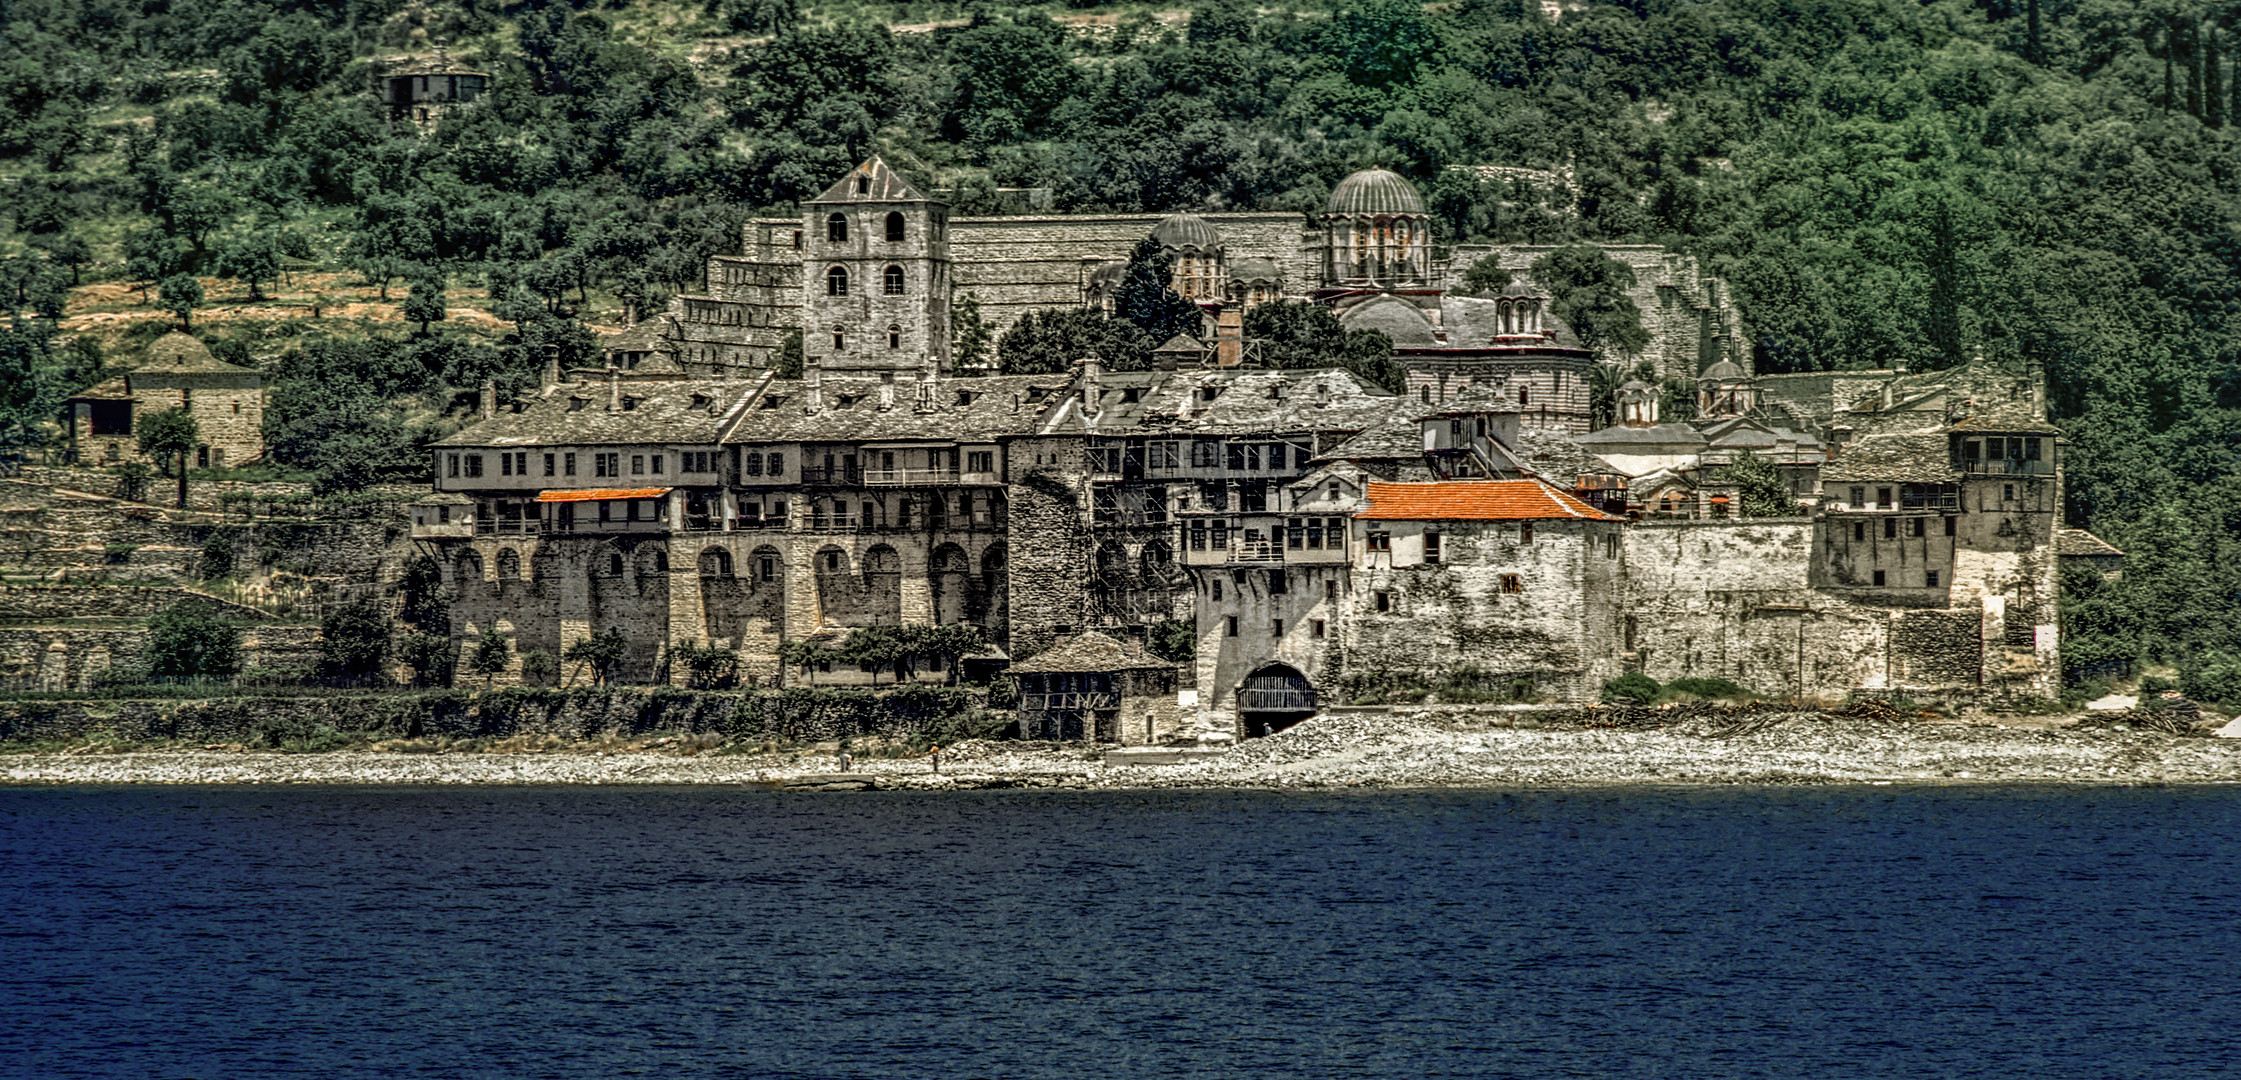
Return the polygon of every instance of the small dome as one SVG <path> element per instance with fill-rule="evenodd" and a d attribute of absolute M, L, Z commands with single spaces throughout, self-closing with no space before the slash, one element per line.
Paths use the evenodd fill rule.
<path fill-rule="evenodd" d="M 1213 251 L 1222 247 L 1221 234 L 1209 223 L 1194 214 L 1180 213 L 1165 218 L 1153 230 L 1152 237 L 1164 247 L 1172 249 L 1190 248 L 1200 251 Z"/>
<path fill-rule="evenodd" d="M 1746 378 L 1742 369 L 1731 361 L 1724 358 L 1706 369 L 1699 377 L 1699 381 L 1723 382 L 1728 381 L 1740 381 Z"/>
<path fill-rule="evenodd" d="M 149 347 L 142 368 L 147 369 L 185 369 L 210 367 L 216 364 L 215 357 L 202 342 L 182 332 L 173 331 L 159 338 Z"/>
<path fill-rule="evenodd" d="M 1621 392 L 1630 393 L 1646 392 L 1652 389 L 1646 382 L 1637 379 L 1628 381 L 1620 387 Z"/>
<path fill-rule="evenodd" d="M 1395 173 L 1381 169 L 1368 169 L 1349 175 L 1338 184 L 1331 195 L 1326 213 L 1337 215 L 1424 214 L 1425 208 L 1420 196 L 1409 181 Z"/>
<path fill-rule="evenodd" d="M 1100 264 L 1091 272 L 1090 283 L 1093 288 L 1116 288 L 1125 278 L 1128 266 L 1126 262 L 1113 261 Z"/>
<path fill-rule="evenodd" d="M 1249 283 L 1278 283 L 1281 278 L 1281 272 L 1273 260 L 1256 257 L 1249 257 L 1238 261 L 1230 266 L 1230 277 L 1233 281 Z"/>
<path fill-rule="evenodd" d="M 1497 298 L 1543 298 L 1543 295 L 1528 273 L 1513 274 L 1509 283 L 1497 294 Z"/>
<path fill-rule="evenodd" d="M 1351 330 L 1375 330 L 1383 333 L 1395 346 L 1431 346 L 1439 344 L 1437 332 L 1422 312 L 1412 304 L 1387 294 L 1346 310 L 1339 315 L 1342 325 Z"/>

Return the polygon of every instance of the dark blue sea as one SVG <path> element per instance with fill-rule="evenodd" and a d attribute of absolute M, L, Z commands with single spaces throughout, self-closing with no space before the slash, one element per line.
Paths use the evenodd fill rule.
<path fill-rule="evenodd" d="M 0 1073 L 10 1077 L 1448 1077 L 2199 1077 L 2234 1069 L 2241 1042 L 2240 789 L 1839 788 L 1407 793 L 1129 793 L 781 794 L 705 788 L 334 789 L 0 788 Z"/>

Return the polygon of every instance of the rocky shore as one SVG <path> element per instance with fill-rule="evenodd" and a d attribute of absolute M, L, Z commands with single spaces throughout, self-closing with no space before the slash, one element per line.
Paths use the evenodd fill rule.
<path fill-rule="evenodd" d="M 939 774 L 927 757 L 858 757 L 847 769 L 829 748 L 754 754 L 683 738 L 623 744 L 497 747 L 464 752 L 402 752 L 396 748 L 308 753 L 234 749 L 28 753 L 0 757 L 0 784 L 731 784 L 797 790 L 1030 788 L 1569 786 L 1624 784 L 2022 783 L 2213 783 L 2241 781 L 2241 739 L 2180 736 L 2132 725 L 1862 718 L 1806 712 L 1756 714 L 1746 723 L 1704 717 L 1620 728 L 1514 727 L 1470 711 L 1427 708 L 1396 715 L 1325 715 L 1225 751 L 1194 754 L 1178 764 L 1139 764 L 1092 746 L 974 740 L 945 750 Z"/>

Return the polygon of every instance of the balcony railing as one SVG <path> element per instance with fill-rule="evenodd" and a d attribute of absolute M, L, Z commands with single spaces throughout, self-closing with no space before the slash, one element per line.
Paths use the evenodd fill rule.
<path fill-rule="evenodd" d="M 544 529 L 542 521 L 534 517 L 519 519 L 477 520 L 475 530 L 478 535 L 531 535 L 543 533 Z"/>
<path fill-rule="evenodd" d="M 2042 460 L 2002 458 L 1981 459 L 1964 458 L 1959 461 L 1959 466 L 1965 473 L 1981 475 L 2030 475 L 2051 477 L 2054 472 L 2052 460 Z"/>
<path fill-rule="evenodd" d="M 942 468 L 938 469 L 870 469 L 863 472 L 863 482 L 868 485 L 932 485 L 955 484 L 960 482 L 961 474 L 959 470 Z"/>
<path fill-rule="evenodd" d="M 1019 709 L 1024 712 L 1075 711 L 1091 711 L 1114 710 L 1120 708 L 1120 695 L 1116 693 L 1085 693 L 1021 694 Z"/>
<path fill-rule="evenodd" d="M 859 486 L 864 483 L 864 473 L 861 469 L 834 467 L 829 469 L 812 467 L 802 469 L 802 484 L 833 484 Z"/>

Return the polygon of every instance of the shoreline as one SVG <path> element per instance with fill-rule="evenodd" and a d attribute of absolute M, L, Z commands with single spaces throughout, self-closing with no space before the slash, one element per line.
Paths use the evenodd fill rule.
<path fill-rule="evenodd" d="M 1329 715 L 1180 764 L 1107 763 L 1105 747 L 969 740 L 945 751 L 940 775 L 922 758 L 859 758 L 846 774 L 831 753 L 698 751 L 674 745 L 411 753 L 363 749 L 310 753 L 225 749 L 30 752 L 0 756 L 0 786 L 175 785 L 485 786 L 490 785 L 720 785 L 793 791 L 1051 789 L 1452 789 L 1514 787 L 2063 784 L 2113 785 L 2241 783 L 2241 739 L 2185 737 L 2135 728 L 1862 719 L 1814 713 L 1784 714 L 1745 733 L 1709 720 L 1685 720 L 1655 729 L 1499 727 L 1465 714 L 1430 710 L 1411 717 Z"/>

